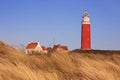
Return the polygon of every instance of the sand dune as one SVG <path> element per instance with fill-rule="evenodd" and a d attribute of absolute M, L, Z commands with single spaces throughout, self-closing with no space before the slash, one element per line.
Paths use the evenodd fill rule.
<path fill-rule="evenodd" d="M 18 48 L 15 48 L 2 42 L 0 42 L 0 80 L 120 80 L 120 56 L 118 53 L 112 52 L 112 54 L 110 54 L 104 55 L 104 51 L 103 54 L 100 54 L 96 51 L 90 53 L 90 52 L 86 53 L 82 52 L 74 52 L 76 51 L 69 53 L 54 53 L 45 55 L 41 54 L 37 54 L 29 55 L 25 54 L 23 50 Z"/>

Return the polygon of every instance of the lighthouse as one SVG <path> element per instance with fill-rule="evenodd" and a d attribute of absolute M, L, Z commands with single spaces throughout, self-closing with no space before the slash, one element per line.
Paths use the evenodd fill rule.
<path fill-rule="evenodd" d="M 87 10 L 85 10 L 84 15 L 82 17 L 82 21 L 81 25 L 82 23 L 81 28 L 81 49 L 84 50 L 90 50 L 91 48 L 91 41 L 90 28 L 90 18 L 88 14 Z"/>

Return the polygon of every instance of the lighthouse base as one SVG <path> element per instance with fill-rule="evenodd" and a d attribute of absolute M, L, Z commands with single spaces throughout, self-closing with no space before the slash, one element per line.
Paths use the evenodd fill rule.
<path fill-rule="evenodd" d="M 90 48 L 82 48 L 79 50 L 93 50 Z"/>

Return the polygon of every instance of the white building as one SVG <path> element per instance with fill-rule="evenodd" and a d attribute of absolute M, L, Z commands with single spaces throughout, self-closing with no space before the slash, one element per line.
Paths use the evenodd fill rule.
<path fill-rule="evenodd" d="M 39 52 L 38 53 L 43 51 L 41 46 L 39 42 L 32 42 L 28 43 L 28 44 L 26 48 L 26 52 L 27 54 L 31 54 L 35 52 Z"/>

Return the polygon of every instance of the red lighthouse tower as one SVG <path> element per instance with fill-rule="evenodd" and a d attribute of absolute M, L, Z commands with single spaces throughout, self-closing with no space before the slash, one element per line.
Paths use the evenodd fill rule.
<path fill-rule="evenodd" d="M 84 14 L 82 18 L 82 23 L 81 36 L 81 49 L 86 50 L 92 49 L 91 48 L 91 43 L 90 30 L 90 18 L 87 11 L 85 10 Z"/>

